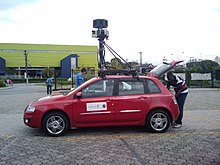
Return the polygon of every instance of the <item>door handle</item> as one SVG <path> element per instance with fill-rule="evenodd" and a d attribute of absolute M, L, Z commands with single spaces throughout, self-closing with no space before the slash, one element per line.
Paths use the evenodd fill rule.
<path fill-rule="evenodd" d="M 147 99 L 147 97 L 140 96 L 139 98 L 138 96 L 138 99 L 143 100 Z"/>
<path fill-rule="evenodd" d="M 107 101 L 113 101 L 115 99 L 109 99 L 111 98 L 107 99 L 105 100 Z"/>

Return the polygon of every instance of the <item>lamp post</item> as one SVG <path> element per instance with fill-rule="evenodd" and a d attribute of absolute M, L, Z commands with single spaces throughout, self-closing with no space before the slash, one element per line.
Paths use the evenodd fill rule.
<path fill-rule="evenodd" d="M 142 52 L 139 52 L 140 56 L 140 74 L 142 74 Z"/>
<path fill-rule="evenodd" d="M 27 59 L 28 54 L 27 50 L 24 50 L 25 59 L 25 63 L 26 73 L 26 82 L 28 85 L 28 69 L 27 66 L 28 68 Z"/>

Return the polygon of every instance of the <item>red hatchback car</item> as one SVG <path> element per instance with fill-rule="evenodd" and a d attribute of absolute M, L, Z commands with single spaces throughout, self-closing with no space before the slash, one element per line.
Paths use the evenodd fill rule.
<path fill-rule="evenodd" d="M 91 79 L 66 95 L 60 95 L 44 97 L 35 102 L 34 102 L 27 106 L 24 112 L 24 123 L 28 126 L 38 128 L 43 128 L 48 135 L 53 136 L 57 136 L 61 135 L 70 128 L 88 127 L 111 126 L 145 125 L 147 130 L 151 132 L 165 132 L 169 127 L 177 118 L 179 114 L 178 106 L 175 98 L 171 92 L 159 81 L 157 77 L 169 70 L 182 61 L 175 61 L 169 64 L 163 63 L 165 64 L 160 65 L 151 71 L 148 76 L 140 76 L 136 77 L 132 76 L 120 76 L 122 75 L 106 76 L 105 78 L 97 77 Z"/>

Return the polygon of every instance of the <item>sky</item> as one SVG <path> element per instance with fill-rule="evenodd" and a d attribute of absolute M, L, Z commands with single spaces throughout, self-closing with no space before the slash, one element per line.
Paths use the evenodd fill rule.
<path fill-rule="evenodd" d="M 170 61 L 174 59 L 182 59 L 186 62 L 193 58 L 197 58 L 214 60 L 215 56 L 220 56 L 220 0 L 35 0 L 34 0 L 0 0 L 0 43 L 20 43 L 43 44 L 91 45 L 98 45 L 98 38 L 92 38 L 93 22 L 94 19 L 107 19 L 108 23 L 109 39 L 105 42 L 111 47 L 121 56 L 126 60 L 140 62 L 140 56 L 139 52 L 142 52 L 142 62 L 157 64 L 162 62 L 164 58 Z M 109 61 L 113 56 L 106 50 L 106 60 Z"/>

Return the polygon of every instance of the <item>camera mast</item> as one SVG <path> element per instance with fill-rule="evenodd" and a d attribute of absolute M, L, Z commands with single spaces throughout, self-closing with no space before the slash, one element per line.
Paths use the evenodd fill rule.
<path fill-rule="evenodd" d="M 134 70 L 130 64 L 125 60 L 116 52 L 110 46 L 106 44 L 105 40 L 107 40 L 109 36 L 109 31 L 107 30 L 108 24 L 108 20 L 104 19 L 97 19 L 93 20 L 93 28 L 96 28 L 96 30 L 92 30 L 92 37 L 94 38 L 98 38 L 99 43 L 98 56 L 98 65 L 100 72 L 104 73 L 105 74 L 120 74 L 118 73 L 128 74 L 137 75 L 136 70 Z M 115 69 L 110 71 L 107 66 L 105 60 L 105 46 L 118 61 L 120 63 L 124 66 L 124 70 L 118 70 L 116 67 Z M 123 61 L 127 66 L 126 68 L 123 63 L 120 61 Z M 126 69 L 127 68 L 129 69 Z"/>

